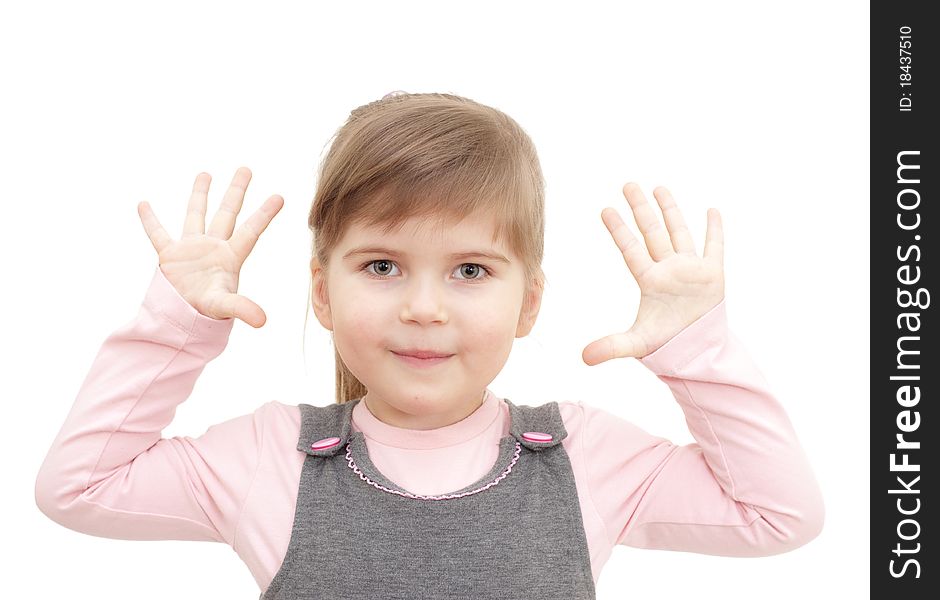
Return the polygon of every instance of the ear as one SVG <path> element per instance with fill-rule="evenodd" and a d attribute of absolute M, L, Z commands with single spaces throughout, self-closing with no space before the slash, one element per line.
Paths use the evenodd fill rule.
<path fill-rule="evenodd" d="M 312 303 L 316 317 L 324 328 L 331 331 L 333 330 L 333 326 L 327 286 L 327 274 L 318 259 L 315 257 L 311 259 L 310 265 L 312 278 Z"/>
<path fill-rule="evenodd" d="M 523 337 L 529 334 L 535 323 L 540 309 L 542 295 L 544 288 L 544 282 L 540 280 L 536 279 L 528 285 L 525 294 L 515 337 Z"/>

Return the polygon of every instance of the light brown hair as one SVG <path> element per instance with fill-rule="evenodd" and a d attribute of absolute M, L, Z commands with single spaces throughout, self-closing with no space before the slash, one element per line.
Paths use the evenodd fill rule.
<path fill-rule="evenodd" d="M 541 266 L 544 243 L 544 181 L 534 144 L 522 127 L 502 111 L 460 96 L 442 93 L 395 93 L 354 109 L 333 137 L 329 150 L 319 165 L 316 193 L 307 220 L 313 236 L 312 252 L 326 272 L 329 257 L 351 223 L 381 227 L 388 233 L 413 217 L 436 218 L 442 228 L 471 214 L 493 215 L 497 224 L 492 243 L 503 242 L 522 260 L 526 283 L 544 287 L 545 276 Z M 348 369 L 334 348 L 336 367 L 336 402 L 340 404 L 365 396 L 367 389 Z"/>

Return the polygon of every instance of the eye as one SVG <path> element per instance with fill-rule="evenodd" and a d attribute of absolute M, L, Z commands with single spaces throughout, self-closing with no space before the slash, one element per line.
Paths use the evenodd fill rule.
<path fill-rule="evenodd" d="M 377 275 L 380 279 L 388 275 L 394 264 L 392 261 L 383 259 L 371 261 L 363 265 L 363 269 L 370 275 Z M 373 265 L 377 266 L 375 270 L 370 269 Z"/>
<path fill-rule="evenodd" d="M 473 263 L 466 263 L 461 265 L 458 271 L 468 280 L 482 280 L 487 278 L 491 275 L 488 269 L 481 265 Z"/>

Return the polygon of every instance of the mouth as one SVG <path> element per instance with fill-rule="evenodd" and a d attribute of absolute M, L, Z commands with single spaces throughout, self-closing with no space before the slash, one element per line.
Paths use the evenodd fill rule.
<path fill-rule="evenodd" d="M 411 351 L 407 354 L 391 351 L 394 355 L 406 364 L 419 367 L 428 367 L 444 363 L 454 356 L 453 354 L 448 355 L 434 352 L 427 352 Z"/>

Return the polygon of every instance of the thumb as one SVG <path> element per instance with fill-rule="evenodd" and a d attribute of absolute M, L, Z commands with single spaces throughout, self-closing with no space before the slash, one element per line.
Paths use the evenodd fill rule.
<path fill-rule="evenodd" d="M 222 297 L 219 304 L 224 318 L 234 317 L 242 320 L 253 327 L 258 328 L 262 327 L 266 322 L 266 314 L 257 304 L 245 297 L 234 293 L 228 293 Z"/>
<path fill-rule="evenodd" d="M 638 358 L 643 356 L 646 345 L 642 338 L 631 330 L 624 333 L 616 333 L 597 340 L 587 345 L 582 352 L 582 359 L 588 366 L 593 366 L 615 358 L 634 357 Z"/>

